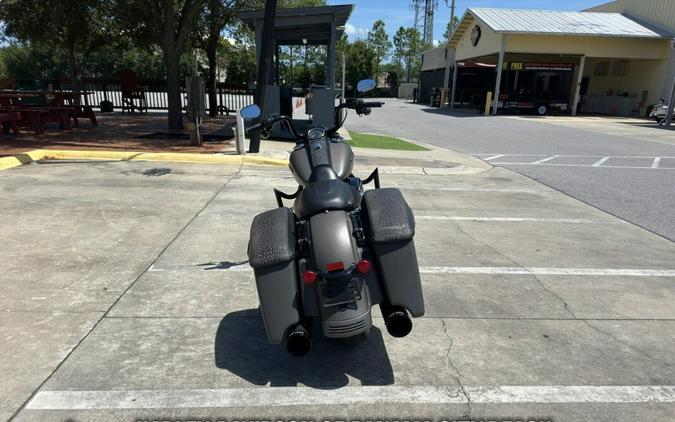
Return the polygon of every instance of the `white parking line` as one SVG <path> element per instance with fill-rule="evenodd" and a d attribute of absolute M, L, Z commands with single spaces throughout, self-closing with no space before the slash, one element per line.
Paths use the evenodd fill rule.
<path fill-rule="evenodd" d="M 503 157 L 505 155 L 503 154 L 499 154 L 492 156 L 483 159 L 486 161 L 488 161 Z"/>
<path fill-rule="evenodd" d="M 558 154 L 554 155 L 558 157 L 569 158 L 602 158 L 607 156 L 601 155 L 576 155 Z M 612 158 L 627 159 L 638 159 L 653 158 L 656 156 L 637 156 L 633 155 L 629 156 L 619 155 L 621 156 L 608 156 Z M 509 153 L 499 155 L 501 156 L 505 156 L 528 157 L 535 157 L 542 156 L 548 154 L 526 154 Z M 476 156 L 497 155 L 495 154 L 469 154 Z M 675 156 L 664 156 L 661 158 L 675 158 Z"/>
<path fill-rule="evenodd" d="M 215 271 L 238 272 L 252 272 L 252 269 L 247 262 L 243 264 L 237 264 L 230 266 L 219 266 L 217 263 L 210 266 L 198 265 L 181 265 L 165 266 L 155 267 L 153 264 L 148 270 L 148 272 L 190 272 Z"/>
<path fill-rule="evenodd" d="M 479 192 L 502 193 L 529 193 L 531 194 L 544 193 L 547 192 L 543 190 L 528 189 L 506 188 L 467 188 L 439 187 L 427 187 L 407 186 L 403 186 L 399 185 L 395 187 L 402 189 L 423 190 L 443 191 L 458 192 Z"/>
<path fill-rule="evenodd" d="M 624 221 L 606 220 L 576 219 L 570 218 L 548 218 L 526 217 L 475 217 L 453 216 L 444 216 L 422 215 L 420 216 L 414 216 L 416 220 L 466 221 L 485 222 L 527 222 L 550 223 L 590 224 L 619 224 Z"/>
<path fill-rule="evenodd" d="M 555 155 L 530 163 L 534 165 L 535 165 L 544 163 L 548 161 L 550 161 L 559 157 L 556 155 Z"/>
<path fill-rule="evenodd" d="M 655 168 L 642 166 L 625 166 L 605 165 L 599 166 L 584 164 L 569 164 L 547 163 L 539 164 L 537 166 L 547 166 L 570 167 L 586 167 L 591 168 L 614 169 L 637 169 L 660 170 L 675 170 L 675 167 L 664 168 L 664 167 Z M 533 165 L 532 163 L 504 162 L 491 163 L 500 166 L 511 165 Z"/>
<path fill-rule="evenodd" d="M 651 168 L 659 168 L 659 167 L 662 157 L 655 157 L 652 163 Z"/>
<path fill-rule="evenodd" d="M 492 154 L 491 159 L 498 157 L 506 157 L 506 161 L 496 162 L 492 161 L 491 164 L 500 166 L 515 165 L 533 165 L 571 167 L 597 167 L 617 169 L 645 169 L 668 170 L 675 170 L 675 167 L 662 167 L 661 164 L 664 159 L 675 159 L 675 157 L 665 156 L 655 157 L 657 156 L 608 156 L 586 155 L 561 155 L 559 154 L 551 155 L 533 162 L 529 161 L 524 161 L 529 157 L 540 157 L 544 154 L 515 154 L 509 153 L 507 154 Z M 641 166 L 621 165 L 606 165 L 605 163 L 611 159 L 628 159 L 651 160 L 651 164 Z M 568 163 L 551 163 L 551 161 L 557 158 L 568 159 Z M 569 159 L 584 159 L 578 164 L 569 161 Z M 596 159 L 592 164 L 588 164 L 584 163 L 585 159 Z M 476 156 L 481 157 L 490 154 L 472 154 Z M 510 160 L 508 158 L 515 158 Z"/>
<path fill-rule="evenodd" d="M 456 267 L 434 266 L 423 266 L 419 268 L 421 274 L 477 274 L 500 275 L 548 275 L 571 276 L 618 276 L 641 277 L 675 277 L 675 270 L 661 269 L 618 269 L 553 267 L 549 268 L 535 267 Z M 242 272 L 252 272 L 251 267 L 246 263 L 225 267 L 214 266 L 209 268 L 195 265 L 181 265 L 157 267 L 153 266 L 147 271 L 151 272 L 198 272 L 207 271 Z"/>
<path fill-rule="evenodd" d="M 675 277 L 675 270 L 655 269 L 612 269 L 590 268 L 569 268 L 511 267 L 420 267 L 420 273 L 437 274 L 482 274 L 505 275 L 556 275 L 567 276 L 571 275 L 582 276 L 621 276 L 644 277 Z"/>
<path fill-rule="evenodd" d="M 592 167 L 598 167 L 600 166 L 608 160 L 611 158 L 609 157 L 604 157 L 594 163 L 593 165 L 592 163 Z"/>
<path fill-rule="evenodd" d="M 675 386 L 654 386 L 516 386 L 455 388 L 426 386 L 349 386 L 337 389 L 318 389 L 307 387 L 262 387 L 218 389 L 163 390 L 102 391 L 39 391 L 25 407 L 30 410 L 91 410 L 215 408 L 370 404 L 396 403 L 413 404 L 464 404 L 468 402 L 483 404 L 552 403 L 675 403 Z"/>

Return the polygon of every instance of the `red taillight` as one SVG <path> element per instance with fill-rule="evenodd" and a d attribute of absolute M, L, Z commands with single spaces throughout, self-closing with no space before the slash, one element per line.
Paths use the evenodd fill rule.
<path fill-rule="evenodd" d="M 358 272 L 364 274 L 368 272 L 372 269 L 372 265 L 370 261 L 369 260 L 361 259 L 357 264 L 357 268 Z"/>
<path fill-rule="evenodd" d="M 328 272 L 332 272 L 345 270 L 344 269 L 344 264 L 342 261 L 338 261 L 338 262 L 329 263 L 326 265 L 327 269 Z"/>
<path fill-rule="evenodd" d="M 302 278 L 304 282 L 308 284 L 313 284 L 316 280 L 318 275 L 314 272 L 309 270 L 302 273 Z"/>

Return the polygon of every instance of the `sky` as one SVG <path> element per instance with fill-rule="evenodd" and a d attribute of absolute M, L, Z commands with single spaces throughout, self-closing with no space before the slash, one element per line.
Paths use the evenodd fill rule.
<path fill-rule="evenodd" d="M 346 29 L 350 40 L 366 37 L 375 20 L 380 19 L 384 21 L 386 30 L 391 37 L 400 26 L 412 26 L 414 17 L 409 0 L 328 0 L 329 5 L 346 4 L 355 4 L 355 8 L 348 22 Z M 609 1 L 607 0 L 456 0 L 456 13 L 460 19 L 468 7 L 522 8 L 530 9 L 569 10 L 578 11 Z M 434 40 L 442 40 L 450 15 L 450 8 L 446 6 L 445 0 L 438 0 L 438 7 L 434 16 Z"/>

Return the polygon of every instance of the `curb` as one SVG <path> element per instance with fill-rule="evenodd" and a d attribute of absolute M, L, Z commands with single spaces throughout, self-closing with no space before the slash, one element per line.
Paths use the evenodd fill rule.
<path fill-rule="evenodd" d="M 69 160 L 101 160 L 124 161 L 154 161 L 208 164 L 229 164 L 271 166 L 288 166 L 288 160 L 277 159 L 268 157 L 213 154 L 185 153 L 159 153 L 137 152 L 102 151 L 70 150 L 35 150 L 9 157 L 0 158 L 0 171 L 37 161 L 54 159 Z"/>

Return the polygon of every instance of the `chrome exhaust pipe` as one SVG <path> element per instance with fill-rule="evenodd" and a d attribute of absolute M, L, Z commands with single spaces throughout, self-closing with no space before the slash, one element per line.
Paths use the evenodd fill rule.
<path fill-rule="evenodd" d="M 312 344 L 311 339 L 311 332 L 301 323 L 299 323 L 289 331 L 286 342 L 286 349 L 292 356 L 301 357 L 307 355 L 311 349 Z"/>
<path fill-rule="evenodd" d="M 413 324 L 406 311 L 403 307 L 381 304 L 380 307 L 388 333 L 393 337 L 400 338 L 407 336 L 411 332 Z"/>

